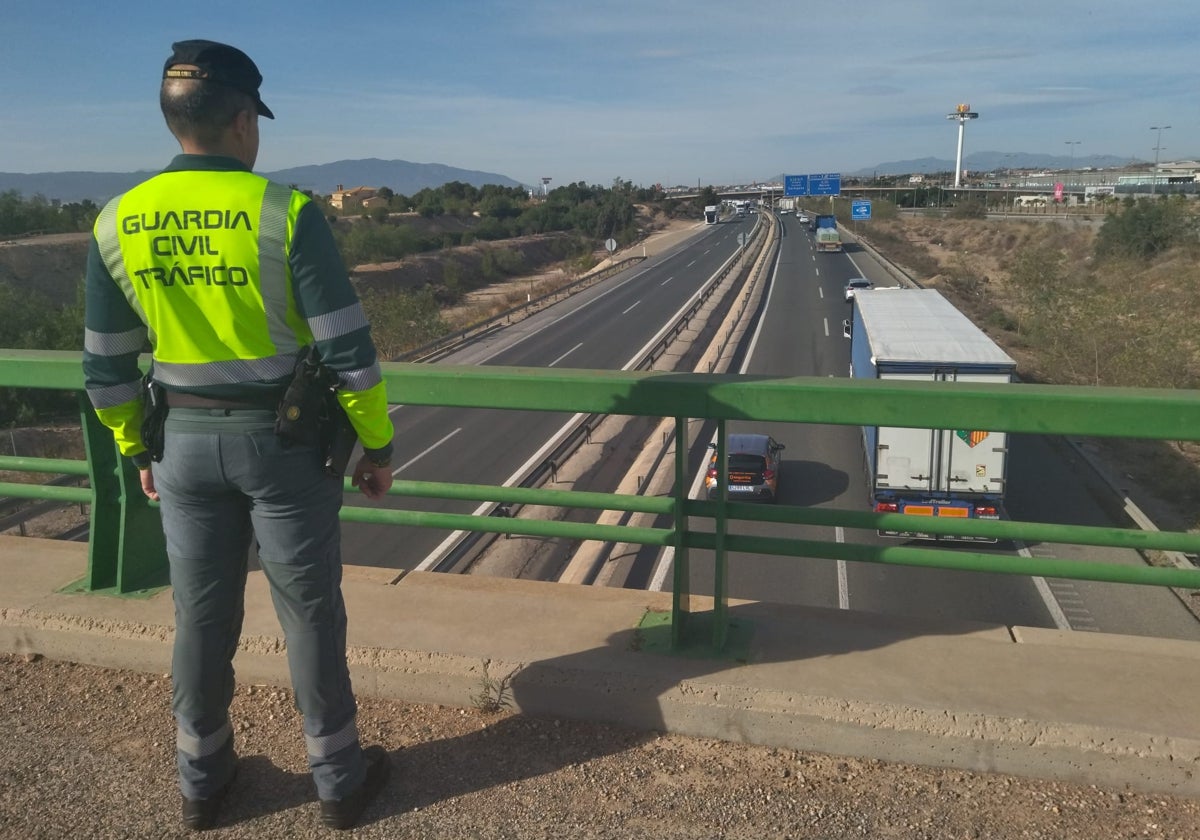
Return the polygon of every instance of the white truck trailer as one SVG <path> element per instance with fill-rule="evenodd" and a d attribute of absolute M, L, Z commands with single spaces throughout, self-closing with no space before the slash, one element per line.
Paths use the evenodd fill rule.
<path fill-rule="evenodd" d="M 1006 433 L 977 428 L 919 429 L 865 425 L 862 430 L 870 503 L 875 512 L 894 512 L 935 517 L 998 519 L 1005 516 L 1003 505 L 1007 473 L 1008 442 Z M 981 383 L 1012 383 L 1016 363 L 982 331 L 935 290 L 896 288 L 861 290 L 854 296 L 851 326 L 851 377 L 916 381 L 951 381 Z M 910 538 L 982 540 L 968 537 L 939 537 L 919 532 L 880 531 L 882 535 Z"/>

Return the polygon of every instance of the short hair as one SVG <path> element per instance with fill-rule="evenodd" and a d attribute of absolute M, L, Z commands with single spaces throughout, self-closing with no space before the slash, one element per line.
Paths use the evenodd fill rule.
<path fill-rule="evenodd" d="M 163 80 L 160 91 L 160 106 L 170 132 L 177 137 L 186 137 L 202 144 L 212 144 L 218 141 L 223 132 L 234 120 L 239 113 L 245 110 L 257 111 L 256 103 L 251 97 L 227 85 L 204 80 L 171 78 Z"/>

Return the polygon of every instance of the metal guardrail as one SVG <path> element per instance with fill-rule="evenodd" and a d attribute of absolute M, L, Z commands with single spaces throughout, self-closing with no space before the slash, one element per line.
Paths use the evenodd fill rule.
<path fill-rule="evenodd" d="M 527 310 L 535 310 L 545 304 L 569 297 L 643 261 L 647 257 L 635 256 L 624 259 L 601 270 L 585 276 L 545 294 L 484 320 L 475 323 L 400 354 L 392 361 L 434 361 L 462 346 L 485 336 L 511 323 L 517 314 Z"/>
<path fill-rule="evenodd" d="M 977 428 L 1011 432 L 1200 441 L 1200 395 L 1199 391 L 947 382 L 915 382 L 636 371 L 591 371 L 387 363 L 382 367 L 390 402 L 412 405 L 674 418 L 676 441 L 686 441 L 689 418 L 716 420 L 722 447 L 728 420 L 847 425 L 877 424 L 913 428 Z M 792 556 L 1200 589 L 1200 570 L 998 556 L 932 546 L 883 545 L 735 534 L 731 523 L 745 520 L 840 526 L 847 529 L 908 530 L 1019 540 L 1200 553 L 1200 534 L 1008 521 L 939 521 L 910 515 L 688 499 L 687 444 L 675 446 L 675 489 L 668 497 L 397 480 L 393 495 L 652 513 L 668 518 L 661 528 L 343 506 L 343 520 L 583 540 L 608 540 L 674 548 L 672 637 L 677 645 L 690 642 L 688 549 L 713 549 L 717 566 L 711 645 L 722 648 L 727 630 L 724 576 L 729 552 L 754 552 Z M 24 485 L 31 498 L 54 492 L 76 502 L 89 491 L 92 517 L 86 590 L 121 593 L 165 582 L 165 552 L 158 515 L 141 493 L 135 469 L 117 454 L 112 437 L 81 398 L 87 462 L 46 461 L 44 472 L 88 471 L 91 490 Z M 0 386 L 80 390 L 83 384 L 79 353 L 0 350 Z M 15 488 L 3 485 L 0 494 L 14 495 Z"/>

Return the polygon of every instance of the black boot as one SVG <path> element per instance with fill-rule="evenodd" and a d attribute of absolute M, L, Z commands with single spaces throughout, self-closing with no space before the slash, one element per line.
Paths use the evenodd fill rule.
<path fill-rule="evenodd" d="M 377 745 L 364 749 L 363 754 L 366 765 L 366 776 L 362 785 L 352 793 L 338 800 L 320 800 L 322 824 L 328 828 L 342 830 L 351 828 L 357 823 L 366 807 L 378 793 L 388 779 L 390 772 L 390 762 L 388 754 L 383 747 Z"/>
<path fill-rule="evenodd" d="M 223 802 L 232 787 L 237 775 L 236 765 L 228 781 L 208 798 L 198 799 L 189 799 L 182 796 L 182 821 L 185 827 L 194 831 L 202 831 L 207 830 L 215 826 Z"/>

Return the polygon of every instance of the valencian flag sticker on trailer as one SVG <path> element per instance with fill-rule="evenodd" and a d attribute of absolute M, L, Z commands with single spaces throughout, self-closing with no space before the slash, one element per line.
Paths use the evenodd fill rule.
<path fill-rule="evenodd" d="M 985 431 L 972 431 L 958 430 L 956 433 L 958 437 L 968 444 L 968 446 L 973 448 L 987 438 L 990 432 Z"/>

